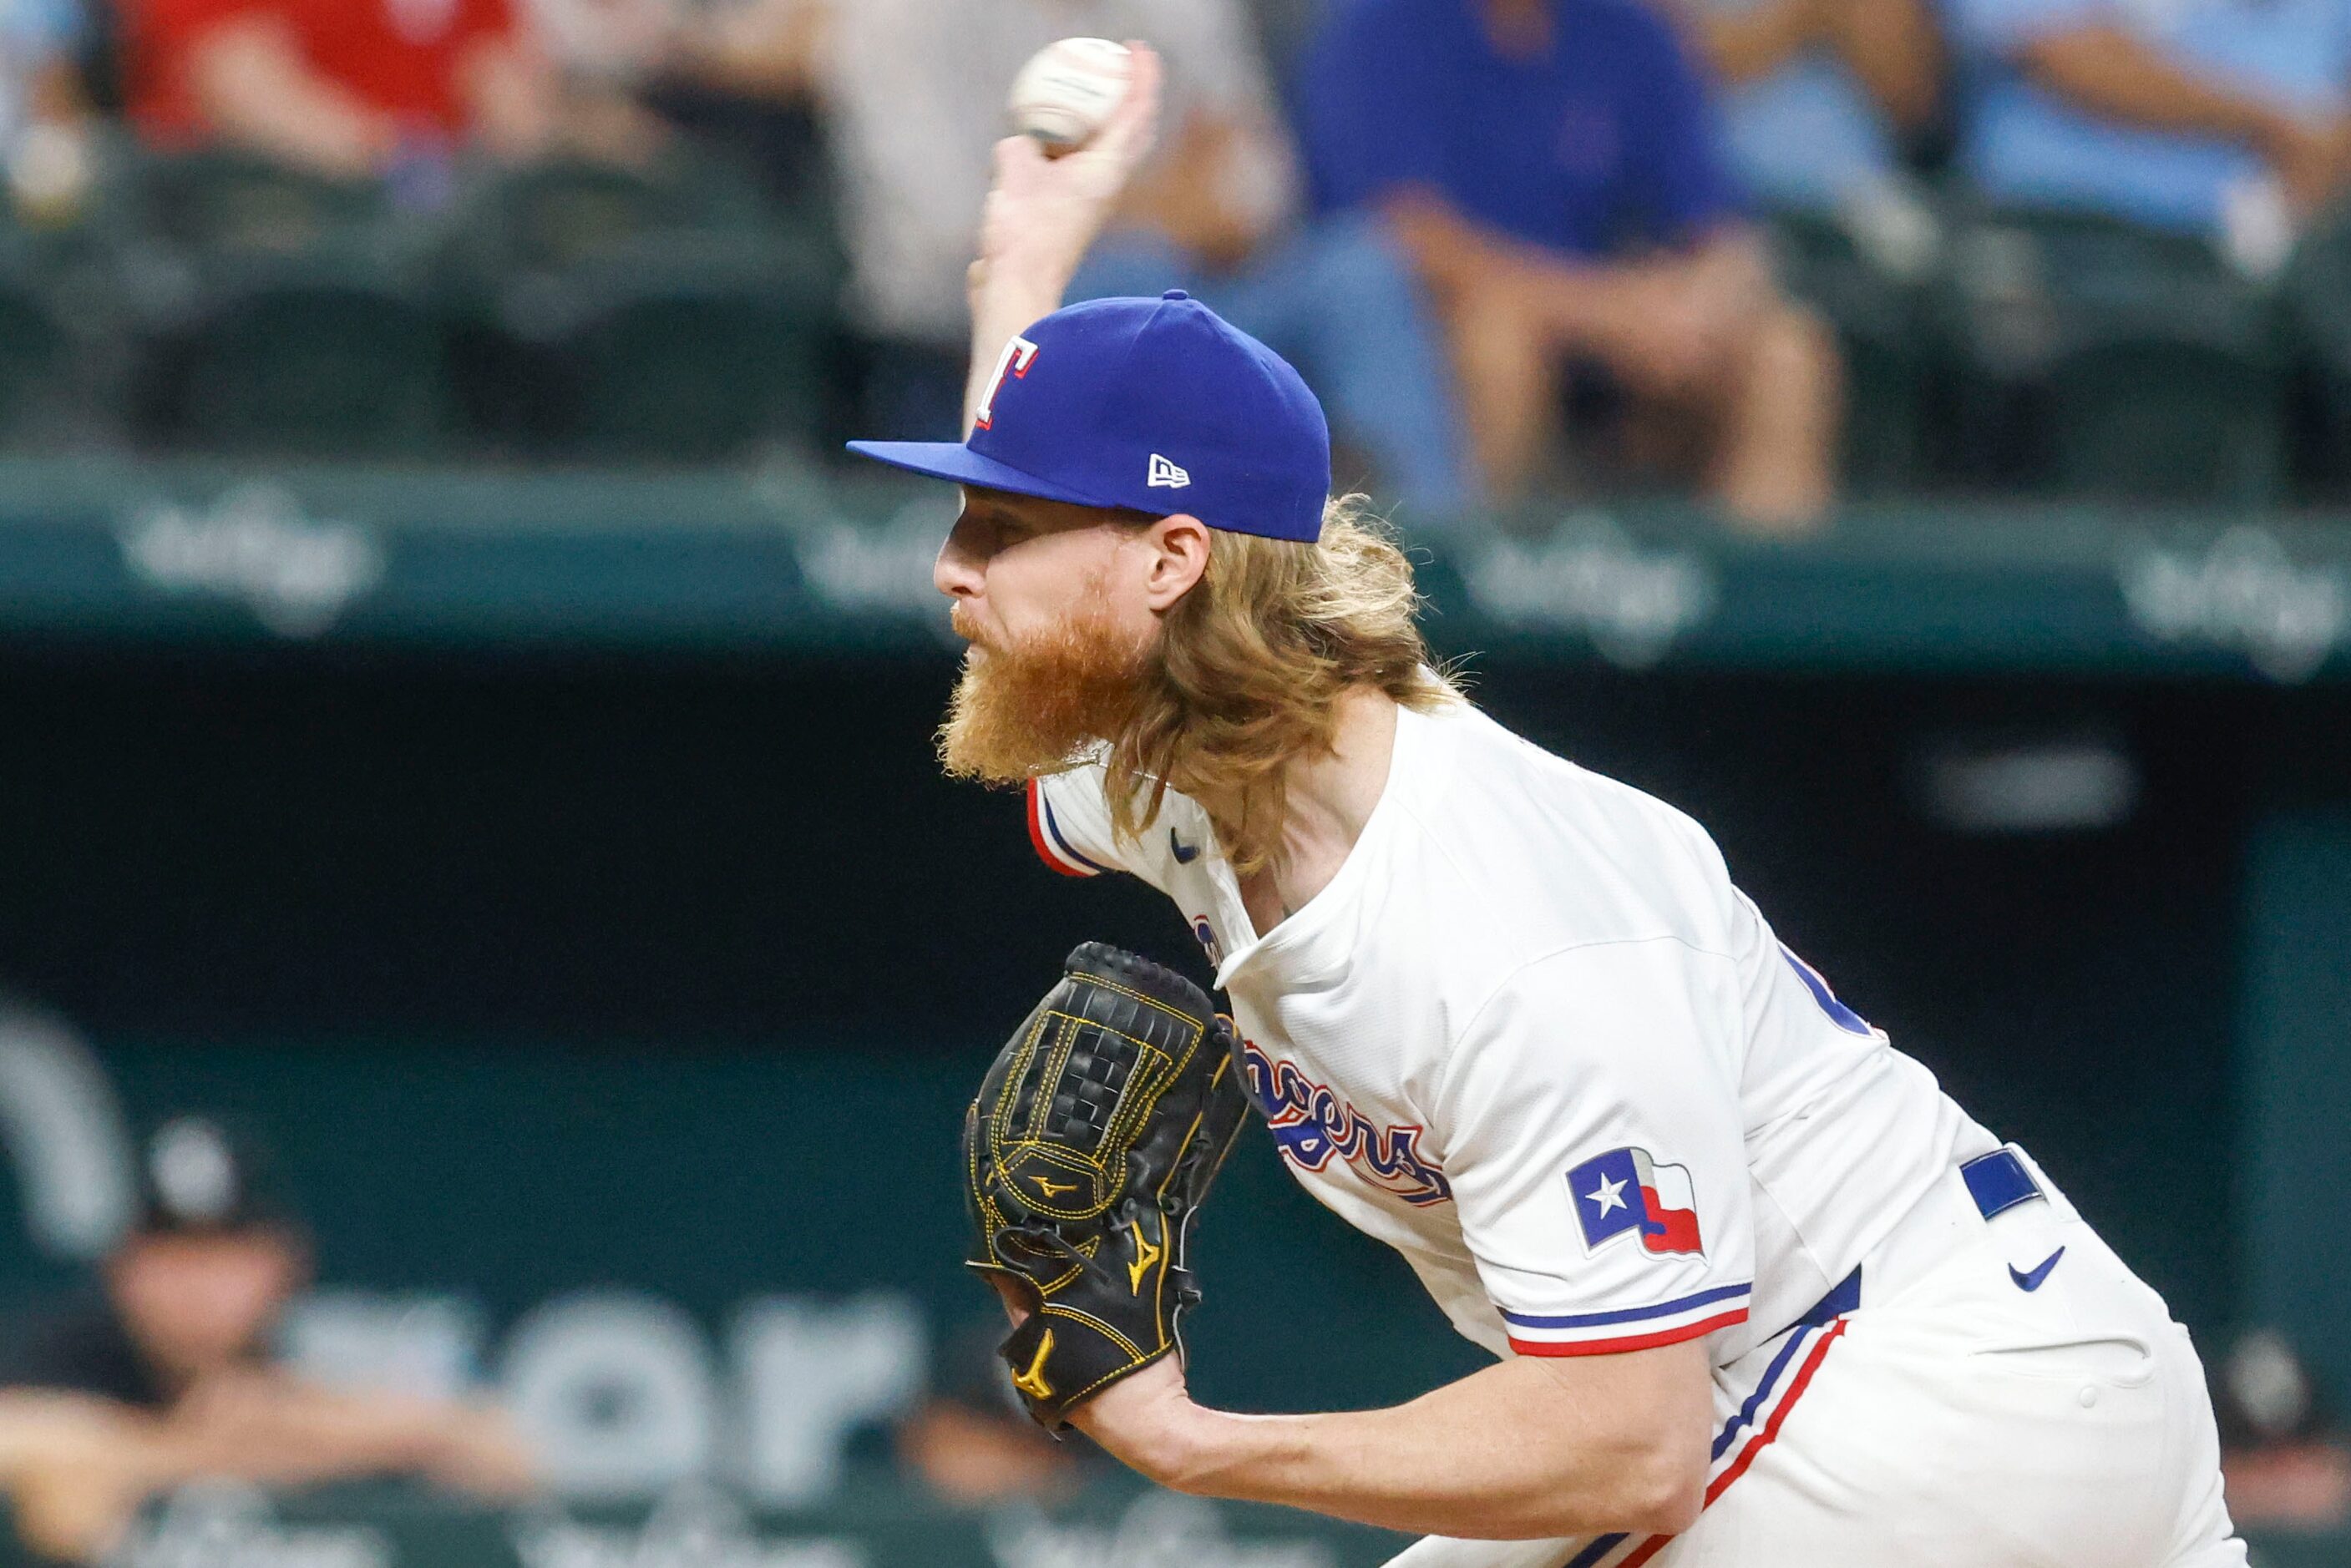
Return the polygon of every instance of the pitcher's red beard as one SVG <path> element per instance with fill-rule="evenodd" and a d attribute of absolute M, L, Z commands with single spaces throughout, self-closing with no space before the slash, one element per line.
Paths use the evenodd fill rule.
<path fill-rule="evenodd" d="M 1136 710 L 1145 663 L 1145 649 L 1114 625 L 1106 609 L 1090 601 L 1064 621 L 1014 646 L 982 639 L 958 603 L 951 615 L 955 630 L 974 644 L 937 736 L 939 757 L 947 774 L 993 784 L 1016 784 L 1067 769 L 1097 742 L 1118 735 Z"/>

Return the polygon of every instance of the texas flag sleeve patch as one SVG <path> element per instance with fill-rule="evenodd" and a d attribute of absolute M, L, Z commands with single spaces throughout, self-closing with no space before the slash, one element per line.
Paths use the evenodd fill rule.
<path fill-rule="evenodd" d="M 1587 1255 L 1613 1246 L 1635 1272 L 1625 1281 L 1689 1279 L 1687 1264 L 1667 1261 L 1705 1257 L 1694 1184 L 1687 1167 L 1658 1161 L 1646 1149 L 1627 1147 L 1609 1150 L 1572 1168 L 1566 1179 Z M 1610 1354 L 1650 1348 L 1707 1334 L 1745 1322 L 1751 1283 L 1740 1282 L 1708 1284 L 1666 1299 L 1590 1305 L 1598 1310 L 1534 1313 L 1498 1306 L 1512 1348 L 1520 1355 L 1552 1356 Z M 1655 1257 L 1662 1266 L 1652 1272 L 1644 1257 Z"/>
<path fill-rule="evenodd" d="M 1624 1147 L 1599 1155 L 1570 1169 L 1567 1179 L 1587 1254 L 1627 1234 L 1636 1235 L 1646 1252 L 1663 1255 L 1703 1255 L 1704 1250 L 1694 1189 L 1687 1167 L 1658 1162 L 1644 1148 Z"/>

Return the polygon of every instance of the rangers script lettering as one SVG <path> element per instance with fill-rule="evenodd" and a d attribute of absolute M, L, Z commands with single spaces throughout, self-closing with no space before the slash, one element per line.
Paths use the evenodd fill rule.
<path fill-rule="evenodd" d="M 1440 1170 L 1421 1157 L 1417 1147 L 1422 1129 L 1416 1127 L 1375 1127 L 1326 1086 L 1311 1082 L 1290 1063 L 1272 1061 L 1254 1042 L 1243 1041 L 1245 1087 L 1267 1121 L 1285 1158 L 1307 1171 L 1322 1171 L 1334 1152 L 1374 1185 L 1417 1207 L 1450 1201 L 1451 1190 Z"/>

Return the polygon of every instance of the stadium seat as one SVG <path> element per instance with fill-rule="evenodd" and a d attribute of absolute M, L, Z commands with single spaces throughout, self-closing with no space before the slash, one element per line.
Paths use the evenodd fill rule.
<path fill-rule="evenodd" d="M 60 404 L 67 367 L 67 338 L 55 305 L 53 267 L 41 236 L 15 225 L 0 202 L 0 441 L 18 441 L 40 430 L 44 415 L 55 411 Z"/>
<path fill-rule="evenodd" d="M 1844 466 L 1846 483 L 1858 493 L 1888 492 L 1915 487 L 1921 478 L 1921 430 L 1928 358 L 1923 346 L 1924 281 L 1875 254 L 1850 225 L 1823 213 L 1785 213 L 1773 215 L 1766 224 L 1782 283 L 1795 296 L 1814 307 L 1835 332 L 1846 362 L 1848 392 Z"/>
<path fill-rule="evenodd" d="M 789 220 L 767 209 L 748 185 L 711 166 L 682 161 L 645 172 L 559 163 L 516 171 L 478 190 L 462 209 L 444 265 L 464 327 L 465 396 L 470 415 L 486 436 L 551 456 L 689 461 L 726 458 L 767 441 L 804 438 L 812 431 L 822 389 L 820 358 L 841 267 L 826 219 Z"/>
<path fill-rule="evenodd" d="M 2226 504 L 2265 504 L 2284 488 L 2287 379 L 2275 291 L 2233 271 L 2201 238 L 2154 234 L 2092 214 L 1999 212 L 1970 221 L 1956 236 L 1938 316 L 1952 344 L 1961 383 L 1957 403 L 1967 476 L 2072 495 Z"/>
<path fill-rule="evenodd" d="M 2338 498 L 2351 490 L 2351 211 L 2338 211 L 2328 223 L 2313 230 L 2301 243 L 2286 277 L 2287 307 L 2307 385 L 2314 394 L 2314 426 L 2308 454 L 2311 477 L 2321 491 Z"/>
<path fill-rule="evenodd" d="M 141 346 L 137 380 L 142 426 L 167 441 L 232 449 L 359 457 L 427 456 L 444 447 L 448 428 L 444 335 L 419 283 L 417 223 L 392 212 L 380 186 L 322 180 L 236 153 L 211 151 L 146 159 L 134 171 L 123 224 L 122 267 Z"/>

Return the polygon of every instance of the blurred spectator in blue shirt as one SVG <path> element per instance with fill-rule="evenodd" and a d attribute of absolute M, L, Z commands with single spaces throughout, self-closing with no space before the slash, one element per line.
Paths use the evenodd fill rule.
<path fill-rule="evenodd" d="M 1973 80 L 1961 163 L 1990 197 L 2006 203 L 2088 210 L 2168 230 L 2208 233 L 2230 240 L 2241 254 L 2281 252 L 2294 217 L 2324 206 L 2342 190 L 2351 161 L 2346 86 L 2351 79 L 2351 5 L 2343 0 L 1953 0 L 1953 22 Z"/>
<path fill-rule="evenodd" d="M 1703 78 L 1667 21 L 1635 0 L 1356 0 L 1314 50 L 1301 91 L 1311 178 L 1324 209 L 1375 211 L 1393 227 L 1447 324 L 1476 451 L 1489 485 L 1505 496 L 1526 489 L 1551 447 L 1569 367 L 1597 366 L 1634 401 L 1650 432 L 1693 447 L 1679 456 L 1734 516 L 1759 526 L 1801 526 L 1829 505 L 1841 383 L 1834 348 L 1824 327 L 1778 295 L 1744 216 Z"/>
<path fill-rule="evenodd" d="M 1429 514 L 1452 510 L 1467 499 L 1467 471 L 1441 354 L 1410 271 L 1384 232 L 1363 221 L 1297 222 L 1293 158 L 1241 0 L 747 0 L 731 51 L 777 82 L 806 81 L 822 115 L 852 265 L 847 310 L 873 349 L 867 418 L 906 436 L 951 433 L 960 422 L 967 342 L 967 274 L 998 140 L 1008 130 L 1006 101 L 1012 80 L 1030 55 L 1062 36 L 1142 38 L 1160 50 L 1169 71 L 1159 151 L 1130 192 L 1120 223 L 1071 286 L 1070 298 L 1186 288 L 1296 360 L 1327 401 L 1336 438 L 1376 464 L 1388 492 Z"/>
<path fill-rule="evenodd" d="M 1936 23 L 1923 0 L 1675 0 L 1674 6 L 1722 84 L 1720 109 L 1732 161 L 1744 183 L 1761 202 L 1778 208 L 1817 211 L 1837 208 L 1903 182 L 1903 143 L 1933 126 L 1940 109 L 1942 53 Z"/>

